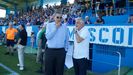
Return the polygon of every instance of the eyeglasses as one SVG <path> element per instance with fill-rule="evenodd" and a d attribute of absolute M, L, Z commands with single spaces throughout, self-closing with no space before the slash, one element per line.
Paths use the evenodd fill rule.
<path fill-rule="evenodd" d="M 56 18 L 58 19 L 62 19 L 62 17 L 57 16 Z"/>

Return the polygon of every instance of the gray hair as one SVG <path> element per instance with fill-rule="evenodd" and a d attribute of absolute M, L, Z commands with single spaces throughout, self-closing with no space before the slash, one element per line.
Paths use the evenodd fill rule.
<path fill-rule="evenodd" d="M 84 24 L 84 22 L 82 18 L 80 17 L 79 17 L 74 20 L 81 22 L 79 23 Z"/>

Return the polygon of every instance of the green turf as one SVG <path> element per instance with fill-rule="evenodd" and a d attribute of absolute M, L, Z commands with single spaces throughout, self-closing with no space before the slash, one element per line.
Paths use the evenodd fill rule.
<path fill-rule="evenodd" d="M 21 75 L 31 75 L 29 74 L 36 75 L 42 75 L 37 73 L 34 71 L 38 70 L 40 65 L 35 63 L 35 55 L 30 54 L 26 54 L 25 57 L 25 70 L 23 71 L 19 71 L 19 66 L 18 68 L 16 64 L 18 63 L 17 53 L 16 52 L 14 56 L 8 55 L 4 55 L 5 51 L 6 53 L 6 48 L 5 48 L 2 46 L 0 46 L 0 62 L 5 65 L 7 66 Z"/>
<path fill-rule="evenodd" d="M 133 75 L 133 70 L 131 70 L 126 74 L 129 75 Z"/>
<path fill-rule="evenodd" d="M 0 75 L 3 74 L 1 75 L 6 75 L 11 73 L 9 72 L 2 67 L 0 65 Z"/>
<path fill-rule="evenodd" d="M 38 65 L 35 61 L 36 57 L 36 55 L 34 55 L 35 52 L 36 54 L 36 49 L 35 49 L 31 51 L 31 48 L 29 47 L 28 46 L 25 52 L 30 54 L 25 54 L 25 70 L 23 71 L 19 71 L 19 67 L 17 67 L 16 63 L 17 65 L 18 61 L 17 53 L 16 51 L 14 56 L 8 55 L 4 55 L 5 51 L 6 53 L 6 48 L 4 46 L 0 46 L 0 63 L 1 63 L 12 69 L 14 71 L 20 74 L 21 75 L 44 75 L 42 74 L 37 73 L 34 71 L 37 71 L 39 69 L 40 65 L 39 63 Z M 129 68 L 125 67 L 121 69 L 121 75 L 133 75 L 133 71 L 131 68 L 129 71 Z M 64 75 L 74 75 L 74 71 L 73 68 L 71 69 L 65 69 L 65 71 Z M 1 67 L 0 68 L 0 75 L 5 75 L 9 73 L 9 72 L 5 70 Z M 117 75 L 117 70 L 114 70 L 105 74 L 103 75 Z M 104 74 L 99 74 L 90 72 L 89 71 L 87 75 L 102 75 Z M 32 52 L 33 54 L 31 54 Z"/>
<path fill-rule="evenodd" d="M 121 70 L 120 75 L 127 75 L 127 74 L 131 69 L 132 68 L 126 67 L 122 67 Z M 109 72 L 103 75 L 118 75 L 118 70 L 113 70 Z"/>
<path fill-rule="evenodd" d="M 16 51 L 14 56 L 8 55 L 4 55 L 5 51 L 6 53 L 6 48 L 4 46 L 0 46 L 0 62 L 5 65 L 7 66 L 13 70 L 21 75 L 43 75 L 35 72 L 35 71 L 39 69 L 40 65 L 36 63 L 35 62 L 36 55 L 30 53 L 30 50 L 29 50 L 26 52 L 31 54 L 25 54 L 25 70 L 23 71 L 19 71 L 19 66 L 18 68 L 16 64 L 18 63 L 17 53 Z M 65 74 L 63 75 L 74 75 L 74 71 L 72 67 L 72 69 L 67 70 L 69 69 L 65 69 Z M 93 75 L 90 71 L 88 74 L 89 75 Z M 3 74 L 1 72 L 0 75 L 2 74 L 3 75 L 4 73 Z"/>

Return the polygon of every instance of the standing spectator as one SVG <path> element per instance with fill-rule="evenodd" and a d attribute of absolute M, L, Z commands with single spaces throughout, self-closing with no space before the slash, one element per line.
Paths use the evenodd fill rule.
<path fill-rule="evenodd" d="M 126 0 L 116 0 L 116 3 L 115 4 L 117 9 L 116 13 L 119 15 L 123 15 L 124 14 L 126 10 L 125 9 L 126 4 Z"/>
<path fill-rule="evenodd" d="M 18 48 L 18 56 L 19 64 L 16 65 L 20 67 L 19 70 L 24 70 L 24 50 L 27 43 L 27 33 L 25 29 L 25 26 L 21 24 L 19 27 L 20 30 L 18 44 L 17 42 Z"/>
<path fill-rule="evenodd" d="M 38 51 L 40 51 L 39 39 L 39 35 L 42 30 L 42 26 L 38 26 L 39 31 L 38 32 L 36 38 L 36 44 L 38 48 Z M 38 53 L 37 55 L 36 61 L 38 64 Z"/>
<path fill-rule="evenodd" d="M 10 53 L 12 54 L 10 55 L 14 55 L 13 49 L 15 42 L 14 43 L 15 36 L 18 31 L 14 28 L 13 29 L 13 25 L 10 21 L 9 26 L 10 27 L 6 30 L 6 34 L 7 48 L 8 48 L 6 53 L 4 54 L 7 55 Z"/>
<path fill-rule="evenodd" d="M 39 60 L 39 53 L 41 49 L 40 45 L 38 44 L 40 44 L 39 41 L 39 35 L 42 30 L 42 26 L 38 26 L 39 31 L 38 32 L 36 38 L 36 42 L 37 48 L 38 46 L 37 53 L 36 61 L 38 64 Z"/>
<path fill-rule="evenodd" d="M 31 42 L 30 40 L 31 44 L 31 48 L 35 47 L 34 46 L 35 40 L 35 35 L 33 31 L 31 33 Z"/>
<path fill-rule="evenodd" d="M 96 8 L 95 1 L 97 0 L 91 0 L 91 6 L 93 17 L 95 14 L 95 6 Z"/>
<path fill-rule="evenodd" d="M 99 16 L 100 8 L 100 0 L 97 0 L 96 3 L 95 11 L 96 13 L 95 12 L 97 18 Z"/>
<path fill-rule="evenodd" d="M 46 47 L 46 40 L 47 42 L 45 35 L 46 29 L 45 25 L 42 27 L 43 28 L 39 30 L 38 37 L 38 48 L 36 61 L 41 64 L 41 66 L 39 70 L 36 72 L 43 72 L 44 66 L 43 68 L 44 60 L 44 55 L 46 54 L 44 54 Z"/>
<path fill-rule="evenodd" d="M 63 16 L 59 13 L 56 13 L 54 18 L 55 22 L 49 23 L 46 28 L 46 33 L 47 43 L 48 47 L 45 52 L 45 72 L 46 74 L 44 75 L 63 75 L 64 71 L 64 65 L 66 53 L 65 49 L 67 49 L 68 45 L 68 37 L 67 26 L 61 23 L 62 17 Z"/>
<path fill-rule="evenodd" d="M 88 13 L 89 11 L 90 4 L 89 1 L 86 1 L 85 6 L 85 12 Z"/>
<path fill-rule="evenodd" d="M 39 36 L 40 40 L 41 45 L 40 43 L 41 46 L 41 50 L 40 59 L 41 67 L 40 68 L 41 72 L 44 72 L 45 68 L 44 66 L 45 62 L 44 63 L 45 59 L 45 52 L 47 45 L 46 43 L 47 41 L 45 33 L 46 33 L 46 25 L 43 25 L 42 30 Z"/>
<path fill-rule="evenodd" d="M 105 1 L 103 0 L 101 0 L 100 7 L 99 5 L 100 13 L 101 15 L 105 15 L 105 12 L 104 14 L 105 10 L 104 11 L 105 7 Z"/>
<path fill-rule="evenodd" d="M 89 58 L 89 34 L 88 29 L 84 26 L 84 22 L 81 18 L 77 18 L 76 21 L 76 26 L 75 30 L 74 34 L 75 32 L 74 37 L 74 46 L 73 57 L 73 61 L 74 65 L 75 75 L 87 75 L 87 62 Z"/>
<path fill-rule="evenodd" d="M 106 11 L 106 16 L 109 16 L 110 15 L 111 17 L 112 13 L 113 9 L 112 11 L 113 7 L 113 3 L 112 0 L 106 0 L 105 6 L 107 7 L 105 7 Z"/>

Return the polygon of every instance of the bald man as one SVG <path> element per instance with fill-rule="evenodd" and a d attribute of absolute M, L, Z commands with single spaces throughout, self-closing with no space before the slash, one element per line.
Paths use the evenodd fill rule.
<path fill-rule="evenodd" d="M 5 55 L 9 55 L 9 54 L 13 55 L 13 48 L 15 43 L 14 42 L 15 36 L 18 31 L 16 30 L 18 29 L 13 28 L 13 25 L 10 21 L 9 26 L 9 27 L 6 31 L 6 36 L 7 44 L 7 48 L 8 48 L 6 53 L 5 54 Z"/>

